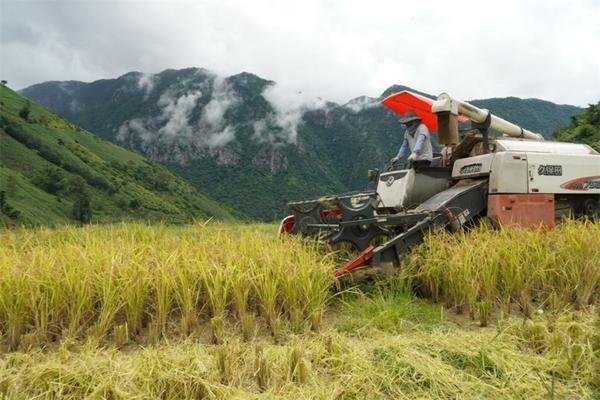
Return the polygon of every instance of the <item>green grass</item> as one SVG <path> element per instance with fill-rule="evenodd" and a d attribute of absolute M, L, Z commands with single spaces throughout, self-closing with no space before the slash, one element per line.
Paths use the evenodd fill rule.
<path fill-rule="evenodd" d="M 0 180 L 6 182 L 11 180 L 15 186 L 11 196 L 9 202 L 12 207 L 20 212 L 19 221 L 28 224 L 33 224 L 37 221 L 43 221 L 49 225 L 56 225 L 70 219 L 68 211 L 72 203 L 66 199 L 62 205 L 56 201 L 55 197 L 31 184 L 26 177 L 19 173 L 4 167 L 0 166 Z M 7 220 L 7 224 L 15 222 Z M 32 204 L 38 205 L 33 208 Z"/>
<path fill-rule="evenodd" d="M 179 223 L 188 222 L 195 218 L 208 218 L 231 219 L 237 214 L 211 200 L 160 165 L 105 141 L 34 104 L 4 86 L 0 86 L 0 191 L 4 192 L 6 203 L 19 214 L 0 213 L 0 224 L 5 225 L 54 225 L 75 222 L 72 217 L 73 202 L 81 192 L 91 199 L 92 222 L 107 222 L 123 220 L 149 220 Z M 54 170 L 59 179 L 43 177 L 47 170 Z M 58 189 L 51 191 L 40 182 L 55 183 Z M 25 108 L 30 110 L 27 119 L 20 115 Z M 72 181 L 80 181 L 75 191 Z"/>
<path fill-rule="evenodd" d="M 367 336 L 375 335 L 379 332 L 398 333 L 403 333 L 435 326 L 440 324 L 442 320 L 442 313 L 439 305 L 432 304 L 423 299 L 416 298 L 412 289 L 403 279 L 393 278 L 370 284 L 361 288 L 355 288 L 342 292 L 339 296 L 340 305 L 336 309 L 339 314 L 337 325 L 339 330 L 350 335 Z"/>

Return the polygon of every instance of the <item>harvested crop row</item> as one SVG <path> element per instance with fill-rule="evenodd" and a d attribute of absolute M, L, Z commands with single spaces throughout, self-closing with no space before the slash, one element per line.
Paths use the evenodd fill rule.
<path fill-rule="evenodd" d="M 420 330 L 399 335 L 378 331 L 367 337 L 344 335 L 332 330 L 306 335 L 291 335 L 285 344 L 277 344 L 262 340 L 245 344 L 233 335 L 218 345 L 205 345 L 192 342 L 153 346 L 127 351 L 66 343 L 55 352 L 10 353 L 0 359 L 0 394 L 8 398 L 70 399 L 93 398 L 128 399 L 237 398 L 241 399 L 258 398 L 364 399 L 369 398 L 412 399 L 417 398 L 440 399 L 521 398 L 534 399 L 561 398 L 594 399 L 600 389 L 598 320 L 592 311 L 559 315 L 547 320 L 539 317 L 528 323 L 506 320 L 498 330 L 489 328 L 474 330 L 450 329 Z"/>
<path fill-rule="evenodd" d="M 317 248 L 296 240 L 280 241 L 260 226 L 229 225 L 177 227 L 124 224 L 80 228 L 68 227 L 55 230 L 24 230 L 2 232 L 0 251 L 0 329 L 3 344 L 10 349 L 56 341 L 60 339 L 91 337 L 101 341 L 110 338 L 115 343 L 125 343 L 132 339 L 142 342 L 154 342 L 162 337 L 210 334 L 214 342 L 219 342 L 224 330 L 236 326 L 245 338 L 253 337 L 258 329 L 265 327 L 276 337 L 284 326 L 296 332 L 319 328 L 332 280 L 330 272 L 333 268 L 328 258 L 319 253 Z"/>

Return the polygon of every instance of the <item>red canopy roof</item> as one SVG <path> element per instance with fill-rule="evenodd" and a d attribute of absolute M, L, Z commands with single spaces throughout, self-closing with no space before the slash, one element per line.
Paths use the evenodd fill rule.
<path fill-rule="evenodd" d="M 434 100 L 424 96 L 408 91 L 403 91 L 393 94 L 382 100 L 382 103 L 393 111 L 403 116 L 406 112 L 411 111 L 415 112 L 430 131 L 437 132 L 437 116 L 430 111 Z M 458 116 L 458 123 L 466 122 L 469 120 L 462 116 Z"/>

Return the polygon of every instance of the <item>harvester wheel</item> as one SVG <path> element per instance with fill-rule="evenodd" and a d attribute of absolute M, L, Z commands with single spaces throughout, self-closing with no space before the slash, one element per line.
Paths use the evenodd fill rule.
<path fill-rule="evenodd" d="M 374 214 L 374 209 L 371 203 L 368 202 L 358 208 L 349 207 L 341 201 L 337 205 L 342 212 L 339 231 L 332 236 L 330 242 L 332 244 L 344 242 L 350 243 L 357 251 L 362 251 L 369 246 L 374 239 L 380 236 L 386 236 L 390 234 L 388 230 L 373 222 Z M 371 220 L 370 222 L 360 223 L 363 220 Z M 344 223 L 353 223 L 349 225 L 344 225 Z"/>
<path fill-rule="evenodd" d="M 583 212 L 584 216 L 586 216 L 591 219 L 596 219 L 600 218 L 600 209 L 598 201 L 594 199 L 588 199 L 584 201 L 583 206 Z"/>
<path fill-rule="evenodd" d="M 295 206 L 291 208 L 294 213 L 295 221 L 292 233 L 295 234 L 301 233 L 308 236 L 313 236 L 318 235 L 319 229 L 308 225 L 323 224 L 322 215 L 323 209 L 319 203 L 315 203 L 307 206 Z"/>

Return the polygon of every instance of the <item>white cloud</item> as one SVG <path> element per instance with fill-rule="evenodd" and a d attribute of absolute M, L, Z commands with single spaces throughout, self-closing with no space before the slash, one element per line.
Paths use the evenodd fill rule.
<path fill-rule="evenodd" d="M 344 104 L 344 108 L 345 107 L 351 110 L 356 113 L 357 113 L 363 110 L 372 108 L 376 107 L 380 105 L 380 100 L 366 96 L 361 96 L 356 98 L 349 101 L 348 103 Z"/>
<path fill-rule="evenodd" d="M 254 135 L 257 139 L 274 144 L 283 141 L 294 145 L 297 141 L 298 128 L 302 121 L 302 117 L 306 111 L 327 107 L 326 101 L 319 97 L 314 97 L 299 90 L 279 84 L 269 85 L 263 92 L 262 95 L 270 104 L 275 111 L 269 114 L 264 120 L 254 122 Z"/>
<path fill-rule="evenodd" d="M 207 144 L 209 148 L 218 148 L 224 146 L 230 142 L 235 139 L 235 129 L 231 126 L 227 126 L 223 131 L 210 134 L 206 140 L 206 144 Z"/>
<path fill-rule="evenodd" d="M 193 130 L 189 123 L 192 112 L 196 106 L 197 101 L 203 94 L 199 91 L 193 91 L 177 97 L 168 91 L 159 98 L 157 105 L 162 109 L 161 121 L 166 121 L 162 127 L 158 131 L 158 133 L 173 138 L 189 137 L 193 134 Z"/>
<path fill-rule="evenodd" d="M 146 99 L 153 90 L 156 83 L 157 77 L 156 75 L 149 73 L 142 73 L 139 78 L 137 82 L 138 88 L 144 91 L 146 93 L 145 94 Z"/>
<path fill-rule="evenodd" d="M 140 138 L 144 142 L 149 142 L 155 137 L 155 133 L 146 128 L 146 120 L 141 118 L 137 118 L 124 122 L 119 128 L 117 134 L 117 140 L 124 142 L 130 140 L 132 135 Z"/>
<path fill-rule="evenodd" d="M 211 99 L 202 110 L 201 118 L 198 125 L 202 133 L 202 141 L 211 148 L 224 146 L 235 139 L 235 128 L 230 125 L 226 125 L 225 114 L 232 106 L 236 105 L 239 101 L 234 91 L 225 81 L 222 77 L 218 76 L 214 78 L 213 83 Z"/>
<path fill-rule="evenodd" d="M 228 109 L 239 102 L 231 87 L 226 83 L 222 77 L 212 76 L 212 88 L 208 89 L 205 84 L 196 84 L 191 77 L 189 81 L 176 83 L 170 87 L 161 95 L 156 104 L 161 111 L 160 115 L 135 118 L 123 123 L 117 131 L 117 139 L 124 143 L 135 137 L 141 139 L 143 146 L 149 146 L 158 143 L 162 145 L 170 145 L 184 143 L 193 147 L 214 149 L 224 146 L 235 139 L 235 127 L 226 124 L 224 116 Z M 211 97 L 208 103 L 200 110 L 199 101 L 203 95 L 200 90 L 188 89 L 191 87 L 201 87 L 211 91 Z M 200 118 L 196 124 L 191 122 L 195 113 L 200 113 Z M 141 84 L 139 79 L 138 86 L 146 88 L 149 81 L 144 79 L 145 84 Z"/>
<path fill-rule="evenodd" d="M 275 81 L 286 87 L 298 87 L 304 93 L 343 103 L 360 95 L 377 96 L 391 84 L 397 83 L 435 94 L 444 91 L 465 99 L 501 96 L 539 97 L 557 102 L 584 105 L 597 102 L 600 96 L 600 53 L 594 50 L 600 47 L 600 2 L 593 0 L 553 1 L 533 0 L 525 2 L 517 0 L 493 1 L 458 0 L 451 2 L 419 2 L 336 0 L 330 2 L 257 0 L 252 2 L 207 0 L 202 2 L 174 1 L 141 2 L 136 1 L 63 2 L 3 2 L 0 26 L 1 75 L 17 88 L 47 80 L 90 80 L 117 76 L 132 70 L 154 72 L 168 68 L 205 67 L 222 75 L 230 75 L 245 70 Z"/>
<path fill-rule="evenodd" d="M 232 106 L 238 102 L 238 100 L 235 94 L 229 85 L 224 81 L 223 77 L 216 77 L 213 82 L 213 86 L 211 99 L 207 105 L 203 108 L 202 115 L 201 125 L 206 125 L 213 129 L 219 128 L 223 125 L 225 112 Z"/>

